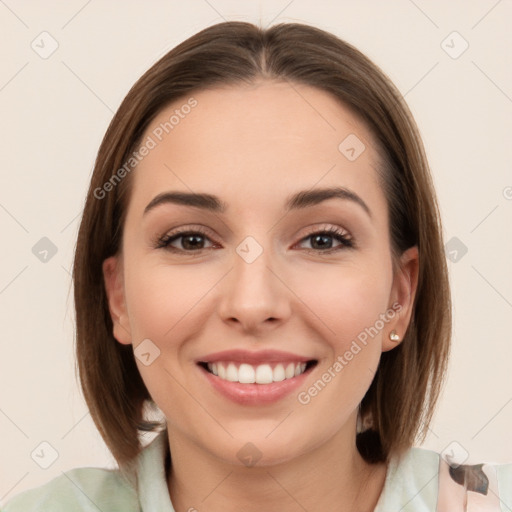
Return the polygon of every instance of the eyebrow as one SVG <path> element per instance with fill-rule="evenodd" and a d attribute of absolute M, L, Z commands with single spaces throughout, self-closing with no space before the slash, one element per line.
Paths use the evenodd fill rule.
<path fill-rule="evenodd" d="M 302 209 L 319 204 L 327 200 L 335 198 L 353 202 L 358 205 L 372 218 L 371 210 L 361 197 L 354 192 L 344 187 L 331 187 L 327 188 L 300 191 L 288 197 L 285 206 L 285 211 L 289 211 Z M 193 193 L 177 191 L 169 191 L 156 195 L 146 207 L 144 211 L 144 215 L 158 206 L 167 203 L 182 205 L 201 209 L 218 213 L 225 213 L 229 206 L 217 196 L 205 193 Z"/>

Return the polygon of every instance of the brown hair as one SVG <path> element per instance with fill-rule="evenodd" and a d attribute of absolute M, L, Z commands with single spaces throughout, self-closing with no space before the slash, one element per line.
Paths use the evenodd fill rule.
<path fill-rule="evenodd" d="M 438 206 L 424 150 L 415 122 L 400 94 L 383 72 L 358 50 L 334 36 L 317 28 L 295 23 L 281 24 L 265 29 L 243 22 L 225 22 L 207 28 L 175 47 L 148 70 L 130 90 L 112 120 L 98 152 L 78 235 L 73 272 L 77 330 L 76 337 L 77 365 L 84 396 L 99 431 L 121 468 L 129 466 L 142 448 L 140 433 L 157 429 L 162 425 L 145 417 L 145 405 L 154 405 L 136 366 L 132 347 L 115 341 L 102 274 L 102 261 L 120 251 L 123 226 L 130 193 L 130 173 L 106 193 L 105 185 L 123 165 L 138 146 L 149 123 L 168 104 L 201 89 L 222 85 L 253 82 L 260 79 L 282 80 L 308 85 L 330 93 L 364 121 L 375 139 L 381 162 L 380 174 L 389 209 L 390 241 L 395 263 L 405 249 L 417 245 L 419 252 L 418 286 L 411 320 L 402 343 L 394 349 L 383 353 L 375 377 L 361 403 L 361 416 L 373 418 L 373 429 L 357 435 L 357 448 L 368 462 L 384 461 L 424 439 L 445 374 L 451 334 L 451 302 Z"/>

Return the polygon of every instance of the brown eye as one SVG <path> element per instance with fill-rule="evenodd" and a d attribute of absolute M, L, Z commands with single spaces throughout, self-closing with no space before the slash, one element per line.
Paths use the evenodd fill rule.
<path fill-rule="evenodd" d="M 204 232 L 188 230 L 186 231 L 182 231 L 170 233 L 165 235 L 159 239 L 156 245 L 156 248 L 161 248 L 176 252 L 199 252 L 209 247 L 204 246 L 206 240 L 212 241 Z M 178 241 L 177 245 L 171 245 Z"/>
<path fill-rule="evenodd" d="M 331 228 L 326 230 L 316 231 L 303 238 L 301 243 L 310 239 L 311 249 L 305 249 L 310 252 L 325 253 L 329 253 L 347 248 L 353 248 L 354 244 L 353 241 L 346 232 L 336 228 Z M 337 247 L 333 247 L 333 243 L 332 239 L 338 240 L 339 244 Z"/>
<path fill-rule="evenodd" d="M 201 229 L 174 231 L 175 232 L 168 233 L 158 239 L 155 245 L 155 248 L 168 250 L 177 253 L 199 253 L 204 250 L 214 247 L 220 247 Z M 334 227 L 327 229 L 314 231 L 302 239 L 300 243 L 304 243 L 310 241 L 311 248 L 304 248 L 308 252 L 313 252 L 317 254 L 329 254 L 344 249 L 354 248 L 355 246 L 353 239 L 346 231 Z M 338 246 L 334 246 L 333 239 L 338 242 Z M 212 244 L 209 246 L 204 246 L 207 241 Z"/>

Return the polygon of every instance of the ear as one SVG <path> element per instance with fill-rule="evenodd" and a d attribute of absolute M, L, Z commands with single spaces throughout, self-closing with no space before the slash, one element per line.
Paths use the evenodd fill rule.
<path fill-rule="evenodd" d="M 102 266 L 105 286 L 109 307 L 109 309 L 113 324 L 113 335 L 121 344 L 131 344 L 132 340 L 126 305 L 124 289 L 124 281 L 122 256 L 112 256 L 105 260 Z"/>
<path fill-rule="evenodd" d="M 414 301 L 416 294 L 418 281 L 419 257 L 417 245 L 405 250 L 401 257 L 393 281 L 390 297 L 390 303 L 389 308 L 395 311 L 396 315 L 386 324 L 386 328 L 383 332 L 382 351 L 387 351 L 396 347 L 403 339 L 411 318 L 413 310 Z M 390 340 L 389 335 L 394 330 L 399 337 L 397 341 Z"/>

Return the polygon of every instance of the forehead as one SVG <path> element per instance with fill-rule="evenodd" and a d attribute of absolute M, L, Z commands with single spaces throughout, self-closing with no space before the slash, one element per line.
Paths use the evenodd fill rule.
<path fill-rule="evenodd" d="M 289 195 L 290 190 L 326 186 L 339 185 L 354 189 L 377 187 L 376 172 L 377 158 L 372 135 L 362 122 L 347 108 L 329 94 L 313 87 L 283 82 L 262 81 L 255 84 L 213 88 L 196 92 L 172 103 L 160 112 L 146 130 L 142 142 L 151 140 L 152 149 L 138 164 L 134 176 L 132 200 L 146 202 L 165 189 L 208 192 L 223 197 L 268 199 Z"/>

